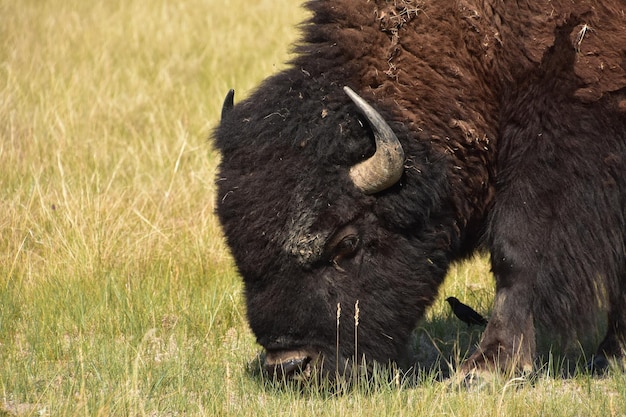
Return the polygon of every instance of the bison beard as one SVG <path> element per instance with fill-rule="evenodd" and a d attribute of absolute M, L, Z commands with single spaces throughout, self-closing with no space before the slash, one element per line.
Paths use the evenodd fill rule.
<path fill-rule="evenodd" d="M 214 141 L 222 156 L 217 181 L 218 215 L 244 284 L 248 319 L 257 340 L 266 349 L 265 364 L 269 372 L 342 372 L 353 358 L 384 362 L 400 360 L 412 329 L 434 299 L 450 263 L 482 247 L 489 249 L 496 285 L 494 308 L 479 347 L 462 369 L 531 369 L 535 352 L 535 325 L 541 325 L 568 337 L 591 329 L 599 313 L 608 313 L 608 331 L 597 351 L 595 364 L 605 366 L 610 358 L 623 358 L 626 335 L 626 151 L 626 4 L 622 1 L 527 1 L 509 2 L 458 0 L 409 2 L 320 0 L 307 4 L 313 14 L 291 67 L 265 81 L 252 96 L 235 105 L 229 92 Z"/>

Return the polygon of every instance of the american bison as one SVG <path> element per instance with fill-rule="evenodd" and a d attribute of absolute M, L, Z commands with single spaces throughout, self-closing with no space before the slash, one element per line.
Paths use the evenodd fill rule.
<path fill-rule="evenodd" d="M 611 358 L 623 358 L 626 333 L 626 4 L 624 0 L 319 0 L 306 3 L 311 13 L 289 68 L 267 79 L 250 97 L 234 105 L 232 91 L 225 100 L 221 122 L 213 135 L 221 157 L 217 182 L 217 213 L 244 284 L 249 325 L 265 351 L 265 368 L 288 373 L 343 370 L 353 357 L 386 363 L 400 358 L 413 328 L 436 296 L 450 264 L 483 247 L 489 251 L 497 288 L 492 314 L 476 352 L 464 363 L 464 370 L 531 369 L 535 355 L 535 326 L 544 326 L 563 336 L 575 336 L 591 329 L 600 313 L 609 316 L 606 336 L 598 347 L 595 364 L 605 366 Z"/>

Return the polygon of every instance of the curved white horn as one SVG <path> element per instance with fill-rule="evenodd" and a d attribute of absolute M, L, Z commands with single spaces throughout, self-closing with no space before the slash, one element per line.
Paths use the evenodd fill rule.
<path fill-rule="evenodd" d="M 389 188 L 399 181 L 404 171 L 404 151 L 397 137 L 391 128 L 379 113 L 353 90 L 346 86 L 344 90 L 366 118 L 374 133 L 376 148 L 376 152 L 369 158 L 351 167 L 350 176 L 356 187 L 366 194 L 374 194 Z"/>

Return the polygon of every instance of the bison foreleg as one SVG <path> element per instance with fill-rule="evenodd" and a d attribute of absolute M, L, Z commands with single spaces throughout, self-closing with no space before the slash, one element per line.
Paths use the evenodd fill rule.
<path fill-rule="evenodd" d="M 529 293 L 522 280 L 515 285 L 498 289 L 495 299 L 494 309 L 478 348 L 462 366 L 462 371 L 467 372 L 474 370 L 498 370 L 506 372 L 513 371 L 532 371 L 535 352 L 535 330 Z"/>
<path fill-rule="evenodd" d="M 599 346 L 596 355 L 589 364 L 590 370 L 597 373 L 603 373 L 609 368 L 609 360 L 614 359 L 623 359 L 626 340 L 626 312 L 623 307 L 624 299 L 618 303 L 614 303 L 612 308 L 609 314 L 607 332 L 605 337 Z"/>

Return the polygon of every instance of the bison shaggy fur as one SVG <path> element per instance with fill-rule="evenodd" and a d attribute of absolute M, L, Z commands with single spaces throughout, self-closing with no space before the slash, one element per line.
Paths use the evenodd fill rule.
<path fill-rule="evenodd" d="M 252 331 L 266 351 L 265 366 L 269 371 L 302 372 L 343 369 L 353 356 L 384 362 L 399 359 L 415 325 L 436 297 L 450 263 L 484 247 L 489 251 L 497 288 L 492 314 L 476 352 L 465 362 L 464 369 L 531 369 L 535 352 L 535 330 L 539 325 L 569 337 L 589 330 L 601 313 L 608 316 L 607 334 L 597 350 L 596 364 L 623 357 L 626 331 L 626 1 L 526 0 L 515 1 L 485 0 L 317 0 L 306 4 L 311 13 L 289 68 L 265 80 L 251 96 L 233 106 L 231 93 L 225 102 L 222 120 L 215 132 L 215 145 L 222 155 L 217 182 L 217 212 L 244 284 L 247 314 Z M 362 106 L 344 91 L 346 85 L 358 94 L 383 118 L 402 148 L 399 179 L 383 189 L 363 189 L 356 180 L 352 168 L 379 154 L 378 130 Z"/>

